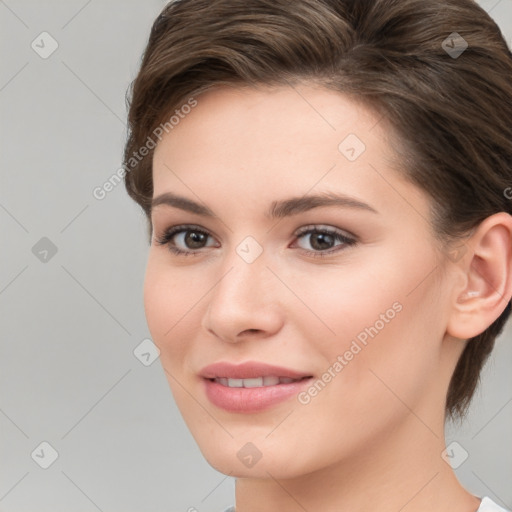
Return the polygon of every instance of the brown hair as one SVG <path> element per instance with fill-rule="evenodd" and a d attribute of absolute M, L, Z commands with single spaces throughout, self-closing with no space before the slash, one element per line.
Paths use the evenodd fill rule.
<path fill-rule="evenodd" d="M 486 12 L 472 0 L 174 0 L 166 6 L 153 25 L 138 74 L 131 87 L 129 103 L 129 132 L 124 154 L 125 182 L 128 193 L 143 209 L 147 216 L 150 231 L 150 204 L 153 193 L 152 172 L 152 151 L 144 158 L 134 157 L 158 133 L 158 126 L 172 127 L 168 120 L 173 111 L 207 89 L 220 84 L 239 86 L 290 85 L 299 81 L 313 82 L 347 95 L 373 109 L 390 124 L 397 169 L 431 197 L 431 227 L 447 254 L 461 254 L 461 240 L 485 218 L 500 211 L 512 213 L 511 203 L 504 192 L 512 182 L 512 55 L 499 28 Z M 510 301 L 504 312 L 481 334 L 469 340 L 453 374 L 446 397 L 446 411 L 453 418 L 464 418 L 480 378 L 480 373 L 511 311 Z M 460 246 L 450 253 L 452 244 Z"/>

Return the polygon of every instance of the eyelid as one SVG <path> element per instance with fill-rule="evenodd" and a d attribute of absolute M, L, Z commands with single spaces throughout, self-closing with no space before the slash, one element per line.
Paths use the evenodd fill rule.
<path fill-rule="evenodd" d="M 312 225 L 307 225 L 300 228 L 294 233 L 294 236 L 299 236 L 306 233 L 313 231 L 330 232 L 338 234 L 342 234 L 348 238 L 357 239 L 357 236 L 350 231 L 328 225 L 324 224 L 310 224 Z"/>

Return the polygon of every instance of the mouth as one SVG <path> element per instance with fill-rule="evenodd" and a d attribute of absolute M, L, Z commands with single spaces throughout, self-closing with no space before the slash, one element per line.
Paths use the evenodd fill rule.
<path fill-rule="evenodd" d="M 200 376 L 204 384 L 203 391 L 210 402 L 217 407 L 234 414 L 252 414 L 259 413 L 287 402 L 295 397 L 308 386 L 313 378 L 311 374 L 287 368 L 254 361 L 250 361 L 236 365 L 226 362 L 218 362 L 201 369 Z"/>
<path fill-rule="evenodd" d="M 267 375 L 269 376 L 264 376 L 252 378 L 229 378 L 223 377 L 207 378 L 208 381 L 217 383 L 223 386 L 231 388 L 248 388 L 267 387 L 295 383 L 312 378 L 312 376 L 306 376 L 299 378 L 294 378 L 283 376 Z"/>
<path fill-rule="evenodd" d="M 249 361 L 239 364 L 234 364 L 222 361 L 214 363 L 203 368 L 198 374 L 205 379 L 228 379 L 216 381 L 222 384 L 232 387 L 258 387 L 276 385 L 280 383 L 284 384 L 300 380 L 307 377 L 313 377 L 310 373 L 299 371 L 284 367 L 272 365 L 256 361 Z"/>

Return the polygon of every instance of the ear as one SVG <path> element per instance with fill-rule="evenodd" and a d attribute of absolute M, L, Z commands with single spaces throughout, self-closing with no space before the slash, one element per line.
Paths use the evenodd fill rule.
<path fill-rule="evenodd" d="M 457 285 L 454 289 L 452 307 L 447 328 L 447 334 L 460 339 L 468 339 L 480 334 L 498 318 L 506 307 L 512 296 L 512 216 L 505 212 L 500 212 L 485 219 L 477 228 L 473 234 L 465 243 L 463 250 L 458 252 L 464 256 L 456 263 L 463 274 L 463 285 Z"/>

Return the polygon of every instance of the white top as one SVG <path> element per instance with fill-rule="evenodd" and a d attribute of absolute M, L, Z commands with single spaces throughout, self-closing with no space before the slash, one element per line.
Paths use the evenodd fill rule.
<path fill-rule="evenodd" d="M 480 506 L 476 512 L 512 512 L 499 506 L 493 501 L 488 497 L 483 497 Z M 224 510 L 224 512 L 235 512 L 234 505 Z"/>
<path fill-rule="evenodd" d="M 479 508 L 476 512 L 511 512 L 499 506 L 493 501 L 488 497 L 483 497 L 482 500 L 481 504 Z"/>

